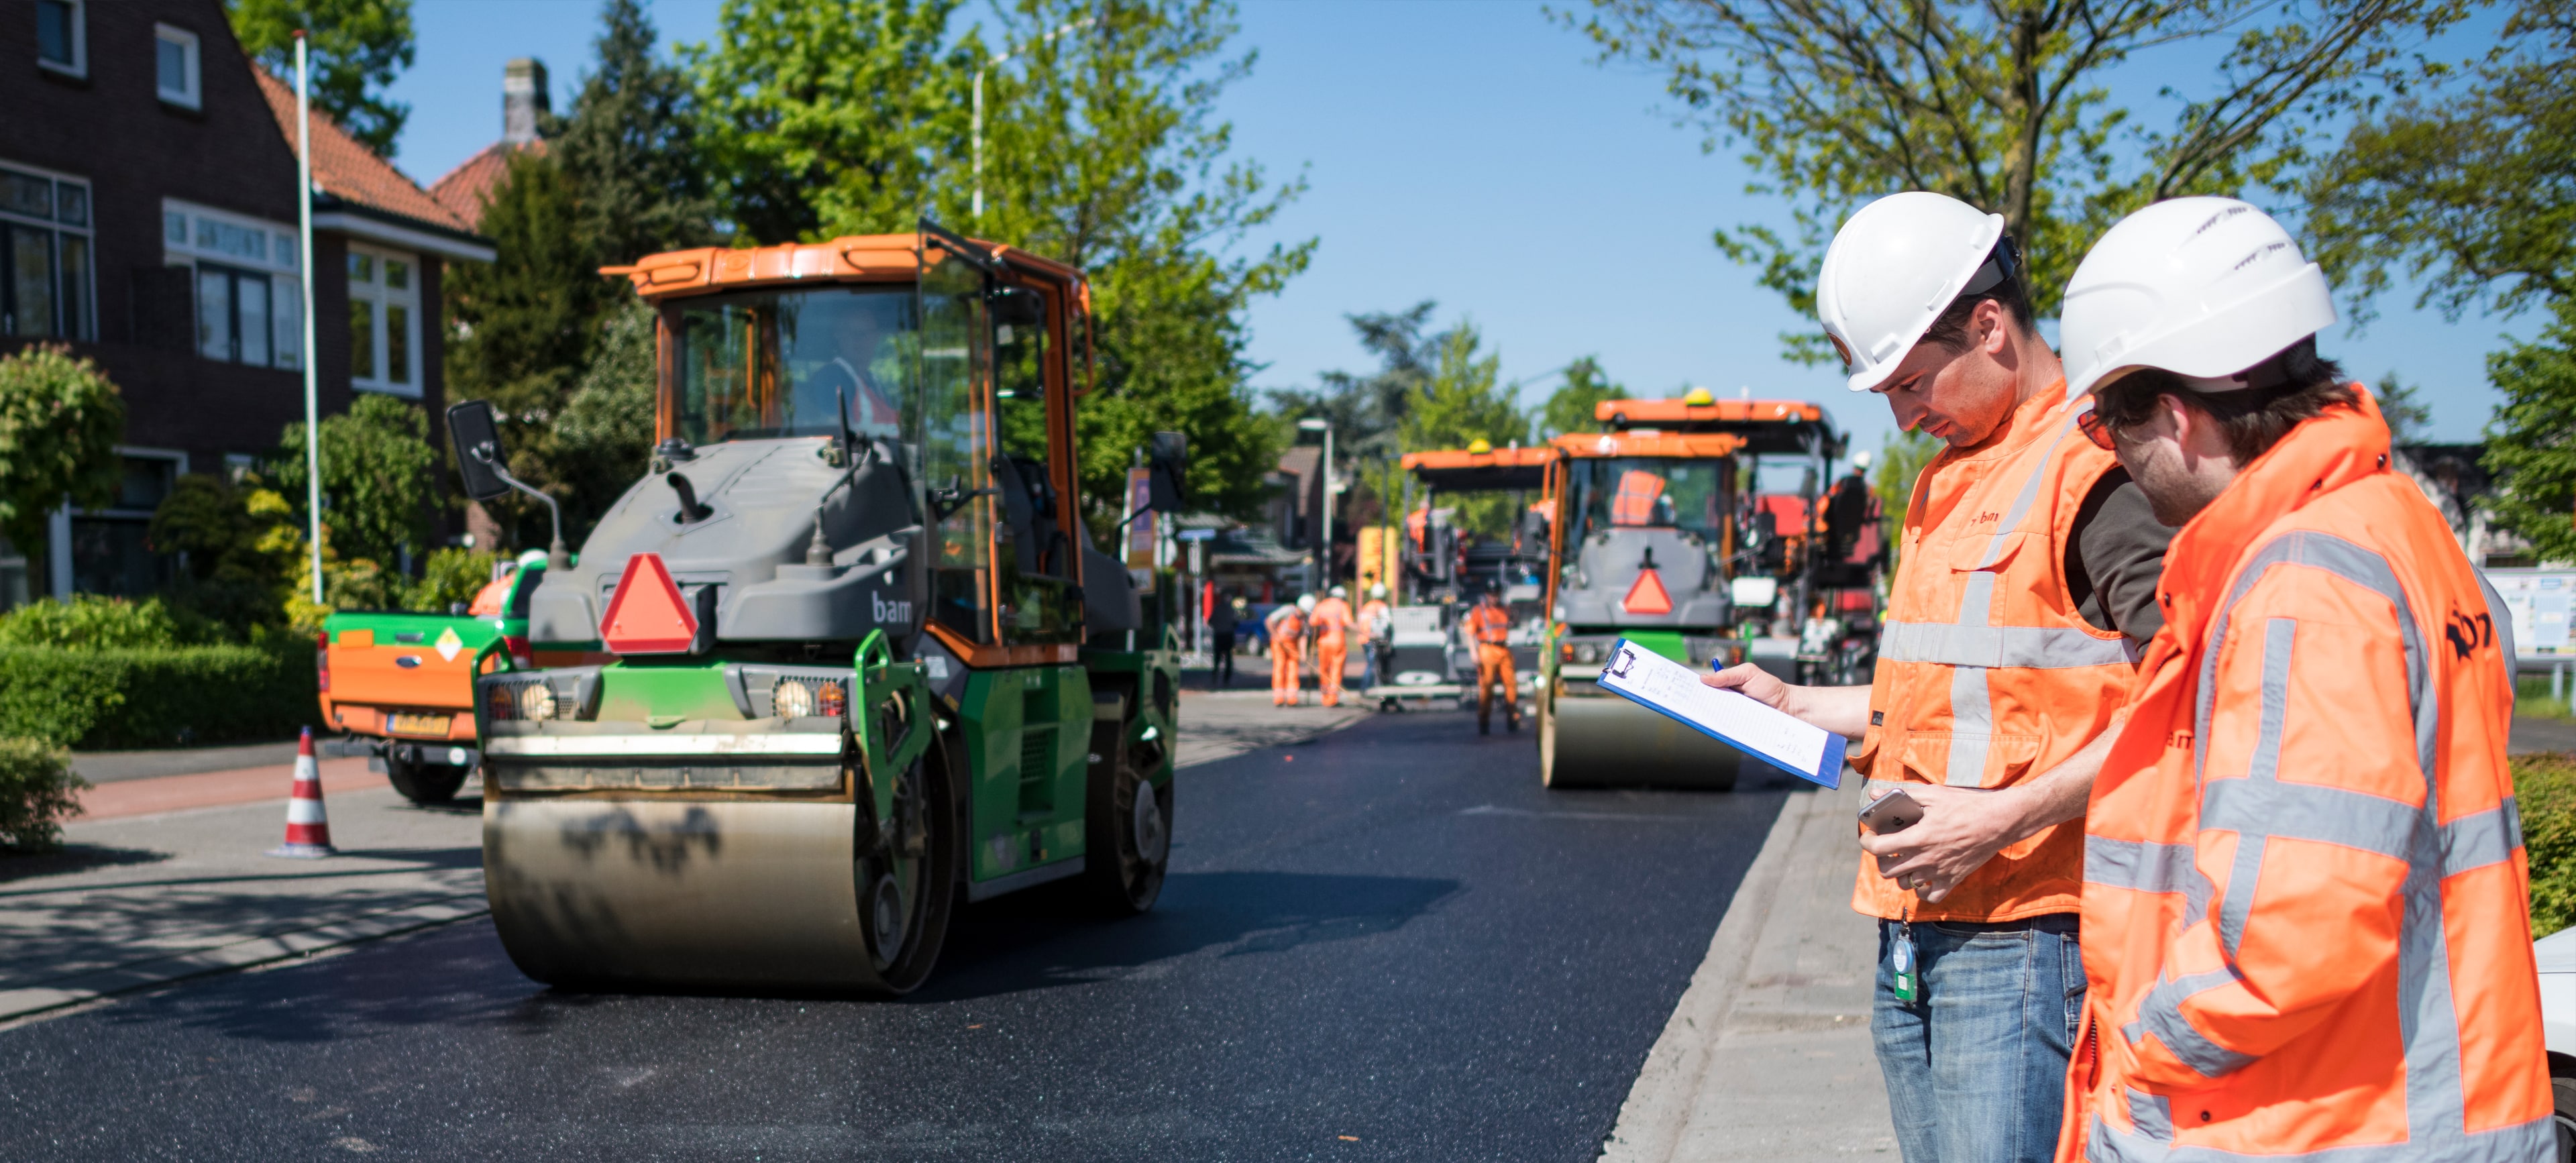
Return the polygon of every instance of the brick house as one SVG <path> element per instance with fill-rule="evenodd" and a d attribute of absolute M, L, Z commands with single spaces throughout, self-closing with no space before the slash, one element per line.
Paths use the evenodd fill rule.
<path fill-rule="evenodd" d="M 109 508 L 56 512 L 41 558 L 0 546 L 0 608 L 50 593 L 144 594 L 167 583 L 174 564 L 145 544 L 147 518 L 181 473 L 242 469 L 273 455 L 285 426 L 304 416 L 292 87 L 262 74 L 245 56 L 217 0 L 33 0 L 0 7 L 0 182 L 0 355 L 34 342 L 67 341 L 119 384 L 127 409 L 122 492 Z M 420 401 L 435 428 L 442 414 L 440 284 L 445 263 L 492 259 L 491 243 L 323 116 L 313 118 L 315 364 L 321 413 L 344 413 L 359 390 Z"/>

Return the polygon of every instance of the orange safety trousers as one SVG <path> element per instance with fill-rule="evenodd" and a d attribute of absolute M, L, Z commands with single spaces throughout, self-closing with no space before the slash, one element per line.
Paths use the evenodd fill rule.
<path fill-rule="evenodd" d="M 1272 685 L 1275 705 L 1296 705 L 1302 698 L 1299 671 L 1302 651 L 1299 644 L 1293 639 L 1274 639 L 1270 647 L 1272 662 Z"/>
<path fill-rule="evenodd" d="M 2448 525 L 2408 478 L 2388 469 L 2389 435 L 2365 389 L 2358 407 L 2334 407 L 2294 428 L 2175 536 L 2158 593 L 2169 623 L 2150 645 L 2122 728 L 2093 789 L 2085 821 L 2081 932 L 2089 995 L 2069 1074 L 2058 1160 L 2384 1159 L 2426 1163 L 2553 1158 L 2555 1129 L 2527 901 L 2527 865 L 2506 751 L 2513 701 L 2510 615 L 2459 550 Z"/>
<path fill-rule="evenodd" d="M 1500 683 L 1507 716 L 1517 720 L 1517 687 L 1514 663 L 1507 646 L 1479 642 L 1476 649 L 1478 708 L 1480 722 L 1489 722 L 1495 684 Z"/>

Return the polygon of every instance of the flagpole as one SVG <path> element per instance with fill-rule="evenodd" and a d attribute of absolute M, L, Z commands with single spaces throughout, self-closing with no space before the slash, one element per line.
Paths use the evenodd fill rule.
<path fill-rule="evenodd" d="M 312 599 L 317 606 L 325 602 L 318 444 L 318 369 L 316 355 L 316 307 L 313 290 L 312 183 L 310 139 L 308 47 L 304 30 L 294 32 L 296 75 L 298 160 L 298 208 L 299 220 L 302 365 L 303 369 Z"/>

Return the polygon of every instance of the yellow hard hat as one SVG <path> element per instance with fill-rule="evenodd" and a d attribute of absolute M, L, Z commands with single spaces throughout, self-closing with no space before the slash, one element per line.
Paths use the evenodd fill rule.
<path fill-rule="evenodd" d="M 1467 447 L 1467 451 L 1471 454 L 1484 454 L 1492 452 L 1491 442 L 1481 438 L 1471 440 Z"/>
<path fill-rule="evenodd" d="M 1705 386 L 1691 388 L 1686 394 L 1683 399 L 1684 404 L 1690 406 L 1707 406 L 1715 404 L 1714 396 Z"/>

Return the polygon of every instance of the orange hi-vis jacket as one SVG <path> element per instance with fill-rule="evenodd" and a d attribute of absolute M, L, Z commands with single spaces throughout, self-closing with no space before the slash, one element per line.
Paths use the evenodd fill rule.
<path fill-rule="evenodd" d="M 1475 644 L 1501 647 L 1507 645 L 1510 620 L 1507 611 L 1500 607 L 1491 607 L 1479 604 L 1469 611 L 1465 619 L 1465 626 Z"/>
<path fill-rule="evenodd" d="M 2362 404 L 2306 420 L 2250 466 L 2172 541 L 2158 595 L 2169 621 L 2149 646 L 2127 717 L 2088 804 L 2082 927 L 2087 1031 L 2071 1063 L 2059 1160 L 2540 1160 L 2554 1157 L 2553 1106 L 2526 906 L 2527 868 L 2505 753 L 2512 705 L 2508 614 L 2460 552 L 2446 523 L 2407 477 L 2388 470 L 2389 434 L 2365 392 Z"/>
<path fill-rule="evenodd" d="M 1319 650 L 1343 648 L 1346 644 L 1347 635 L 1353 624 L 1353 617 L 1347 602 L 1339 598 L 1327 597 L 1318 601 L 1308 620 L 1315 633 Z"/>
<path fill-rule="evenodd" d="M 1307 628 L 1305 614 L 1292 603 L 1283 603 L 1265 616 L 1265 625 L 1274 654 L 1284 648 L 1292 653 L 1301 652 Z"/>
<path fill-rule="evenodd" d="M 1362 642 L 1374 641 L 1380 634 L 1376 628 L 1381 621 L 1391 622 L 1391 609 L 1388 603 L 1380 599 L 1369 599 L 1359 608 L 1357 625 Z"/>
<path fill-rule="evenodd" d="M 2110 727 L 2133 679 L 2136 644 L 2086 623 L 2068 589 L 2062 566 L 2081 503 L 2099 478 L 2118 463 L 2075 428 L 2076 409 L 2053 387 L 2022 403 L 1999 439 L 1970 453 L 1947 449 L 1920 473 L 1907 514 L 1870 697 L 1871 725 L 1850 763 L 1875 784 L 1927 783 L 1992 789 L 2038 776 L 2068 759 Z M 2007 846 L 1934 905 L 1879 875 L 1872 859 L 1863 857 L 1852 901 L 1855 910 L 1876 917 L 1995 922 L 2078 910 L 2082 851 L 2080 827 L 2069 821 Z"/>
<path fill-rule="evenodd" d="M 1613 526 L 1646 526 L 1652 524 L 1656 502 L 1661 498 L 1666 486 L 1666 479 L 1656 474 L 1641 470 L 1626 470 L 1621 476 L 1612 499 L 1611 516 Z"/>

